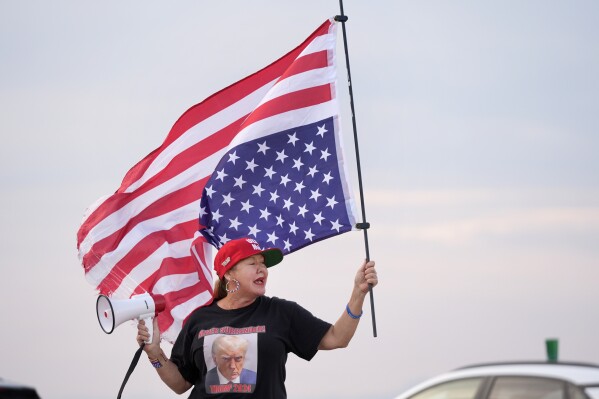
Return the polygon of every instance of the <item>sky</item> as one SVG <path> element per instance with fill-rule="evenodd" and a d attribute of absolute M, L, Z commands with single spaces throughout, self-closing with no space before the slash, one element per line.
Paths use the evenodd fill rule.
<path fill-rule="evenodd" d="M 599 3 L 592 1 L 509 0 L 497 2 L 422 0 L 344 1 L 357 123 L 370 256 L 376 261 L 380 282 L 373 292 L 377 334 L 374 338 L 370 299 L 357 332 L 348 349 L 318 353 L 310 363 L 291 355 L 287 364 L 287 389 L 290 399 L 359 398 L 390 399 L 423 379 L 470 363 L 545 359 L 544 339 L 558 337 L 560 360 L 599 363 L 599 289 L 599 46 Z M 1 377 L 35 387 L 43 399 L 107 398 L 116 395 L 136 348 L 134 322 L 127 322 L 108 335 L 101 331 L 95 315 L 96 290 L 86 281 L 76 252 L 76 233 L 86 208 L 99 198 L 115 191 L 127 170 L 160 144 L 181 113 L 215 92 L 260 69 L 298 45 L 326 19 L 339 13 L 339 3 L 331 0 L 224 2 L 191 1 L 0 1 L 0 263 Z M 290 255 L 270 272 L 267 294 L 294 300 L 318 316 L 333 323 L 345 309 L 355 271 L 365 256 L 363 233 L 355 231 L 316 244 Z M 143 356 L 124 391 L 123 398 L 175 398 Z M 358 185 L 341 32 L 339 28 L 338 49 L 344 149 L 356 198 Z"/>

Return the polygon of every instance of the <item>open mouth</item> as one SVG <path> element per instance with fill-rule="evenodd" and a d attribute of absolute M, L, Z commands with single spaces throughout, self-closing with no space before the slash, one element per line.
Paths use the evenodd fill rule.
<path fill-rule="evenodd" d="M 254 281 L 255 284 L 260 285 L 264 285 L 265 283 L 265 278 L 261 278 L 263 277 L 259 278 L 255 280 Z"/>

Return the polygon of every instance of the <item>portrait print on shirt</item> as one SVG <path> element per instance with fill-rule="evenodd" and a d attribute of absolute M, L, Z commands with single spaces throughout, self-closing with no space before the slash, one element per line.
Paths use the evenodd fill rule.
<path fill-rule="evenodd" d="M 238 393 L 252 393 L 255 387 L 257 375 L 257 333 L 232 335 L 216 334 L 204 337 L 204 356 L 206 367 L 208 371 L 205 378 L 206 392 L 214 394 L 231 392 Z"/>

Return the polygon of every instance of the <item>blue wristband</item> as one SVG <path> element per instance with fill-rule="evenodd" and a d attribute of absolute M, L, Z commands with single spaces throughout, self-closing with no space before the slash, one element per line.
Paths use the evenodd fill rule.
<path fill-rule="evenodd" d="M 363 312 L 362 310 L 359 315 L 356 315 L 352 313 L 349 307 L 349 304 L 347 304 L 346 307 L 346 311 L 349 316 L 354 319 L 358 319 L 362 316 Z"/>

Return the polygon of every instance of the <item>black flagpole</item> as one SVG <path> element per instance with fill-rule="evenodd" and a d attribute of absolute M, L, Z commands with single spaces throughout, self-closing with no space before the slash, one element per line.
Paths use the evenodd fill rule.
<path fill-rule="evenodd" d="M 357 228 L 363 231 L 365 244 L 366 260 L 369 262 L 370 258 L 368 240 L 368 228 L 371 226 L 366 221 L 365 205 L 362 182 L 360 161 L 358 140 L 353 95 L 349 57 L 346 32 L 345 23 L 348 19 L 348 17 L 344 15 L 343 1 L 339 0 L 340 8 L 340 15 L 335 16 L 335 21 L 341 22 L 342 28 L 347 72 L 352 120 L 357 167 L 359 188 L 362 216 L 362 222 L 355 224 Z M 369 289 L 372 321 L 373 329 L 373 336 L 377 337 L 376 321 L 374 305 L 373 289 L 372 285 L 369 285 Z"/>

